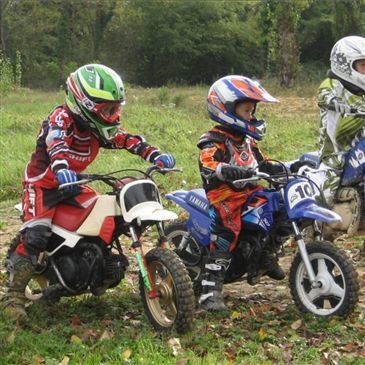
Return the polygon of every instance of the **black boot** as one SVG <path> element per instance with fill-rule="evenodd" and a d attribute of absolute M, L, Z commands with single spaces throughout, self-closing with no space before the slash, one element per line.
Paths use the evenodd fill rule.
<path fill-rule="evenodd" d="M 4 286 L 5 292 L 1 297 L 0 302 L 1 306 L 6 314 L 13 319 L 17 319 L 26 316 L 25 308 L 24 307 L 26 302 L 25 291 L 27 285 L 35 271 L 35 267 L 30 257 L 25 257 L 13 252 L 8 260 L 7 265 L 8 279 Z"/>
<path fill-rule="evenodd" d="M 205 265 L 204 271 L 202 275 L 202 293 L 199 299 L 200 308 L 210 311 L 222 311 L 227 309 L 224 303 L 222 292 L 225 274 L 231 262 L 231 254 L 229 253 L 217 251 L 212 251 Z"/>
<path fill-rule="evenodd" d="M 281 267 L 279 266 L 278 259 L 276 252 L 273 252 L 269 250 L 264 250 L 261 257 L 261 262 L 260 267 L 264 268 L 266 272 L 265 275 L 266 275 L 275 280 L 283 280 L 285 277 L 285 273 Z"/>

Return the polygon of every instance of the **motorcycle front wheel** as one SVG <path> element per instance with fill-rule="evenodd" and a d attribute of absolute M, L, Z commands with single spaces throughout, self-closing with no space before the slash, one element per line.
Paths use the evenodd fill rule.
<path fill-rule="evenodd" d="M 296 254 L 291 267 L 289 280 L 291 295 L 297 307 L 303 312 L 310 312 L 318 316 L 330 316 L 334 315 L 346 317 L 352 312 L 358 301 L 358 293 L 359 289 L 358 276 L 351 262 L 344 252 L 340 251 L 329 242 L 313 242 L 306 245 L 309 258 L 315 274 L 318 287 L 313 288 L 310 281 L 301 256 L 299 252 Z"/>
<path fill-rule="evenodd" d="M 152 298 L 147 288 L 141 274 L 139 283 L 142 300 L 145 311 L 149 321 L 156 330 L 162 332 L 172 330 L 174 327 L 178 333 L 184 333 L 190 330 L 192 325 L 195 305 L 194 295 L 191 281 L 188 273 L 185 267 L 179 258 L 173 251 L 162 248 L 154 248 L 147 253 L 145 257 L 147 267 L 156 297 Z"/>

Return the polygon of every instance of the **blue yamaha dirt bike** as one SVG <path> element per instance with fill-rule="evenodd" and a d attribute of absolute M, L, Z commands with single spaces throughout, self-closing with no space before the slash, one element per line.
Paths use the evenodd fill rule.
<path fill-rule="evenodd" d="M 338 222 L 341 218 L 335 213 L 318 205 L 315 199 L 313 184 L 310 179 L 291 174 L 271 176 L 257 171 L 257 175 L 249 179 L 237 180 L 233 183 L 238 189 L 242 184 L 255 183 L 262 178 L 270 183 L 270 187 L 252 194 L 242 208 L 242 229 L 236 247 L 232 253 L 233 257 L 225 278 L 225 284 L 242 280 L 254 272 L 259 277 L 266 272 L 264 268 L 260 268 L 260 256 L 263 250 L 270 247 L 277 252 L 289 237 L 294 235 L 298 250 L 291 265 L 289 280 L 291 295 L 297 307 L 304 312 L 310 312 L 319 316 L 339 315 L 344 317 L 351 313 L 357 303 L 359 286 L 357 274 L 350 260 L 330 242 L 316 241 L 305 243 L 301 234 L 301 230 L 317 221 L 328 223 Z M 184 262 L 194 283 L 195 294 L 199 296 L 202 269 L 209 253 L 210 231 L 209 203 L 203 189 L 196 189 L 189 191 L 179 190 L 166 195 L 166 198 L 173 201 L 189 213 L 188 219 L 170 224 L 164 230 L 171 245 Z"/>
<path fill-rule="evenodd" d="M 348 176 L 346 186 L 341 186 L 335 191 L 328 186 L 330 181 L 329 176 L 336 176 L 341 177 L 344 171 L 334 169 L 320 162 L 318 151 L 303 154 L 297 161 L 309 161 L 312 167 L 304 166 L 299 169 L 298 174 L 308 177 L 315 182 L 319 188 L 323 202 L 326 206 L 341 216 L 341 222 L 333 224 L 319 224 L 321 236 L 326 239 L 332 239 L 341 234 L 345 233 L 349 236 L 356 235 L 359 229 L 365 229 L 365 175 L 360 182 L 356 177 L 352 183 Z M 355 169 L 359 169 L 359 164 L 364 163 L 365 159 L 365 153 L 363 143 L 359 142 L 355 150 L 356 159 L 351 158 L 345 161 Z M 365 121 L 365 111 L 357 108 L 353 108 L 345 115 L 360 118 Z M 308 228 L 306 235 L 310 237 L 313 236 L 313 231 Z M 333 106 L 328 109 L 334 110 Z M 290 163 L 296 162 L 292 160 Z M 316 191 L 316 194 L 320 192 Z"/>

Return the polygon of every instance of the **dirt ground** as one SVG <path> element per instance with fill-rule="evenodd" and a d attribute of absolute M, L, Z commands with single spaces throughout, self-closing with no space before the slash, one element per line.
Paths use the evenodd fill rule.
<path fill-rule="evenodd" d="M 261 279 L 260 283 L 254 286 L 250 286 L 246 281 L 225 285 L 225 295 L 229 302 L 229 298 L 241 299 L 245 301 L 256 302 L 263 304 L 266 303 L 291 303 L 291 297 L 287 279 L 278 283 L 266 277 Z M 15 209 L 7 207 L 0 207 L 0 221 L 2 225 L 0 229 L 0 272 L 4 274 L 3 259 L 11 239 L 19 229 L 21 222 Z M 360 287 L 359 306 L 361 311 L 365 312 L 365 257 L 360 255 L 360 252 L 354 243 L 354 239 L 347 238 L 343 236 L 334 241 L 337 246 L 343 248 L 353 261 L 359 276 Z M 290 266 L 293 257 L 292 252 L 280 258 L 280 264 L 288 274 Z M 365 231 L 359 233 L 357 240 L 357 245 L 365 239 Z M 131 272 L 135 271 L 132 268 Z M 291 249 L 286 251 L 293 251 Z"/>

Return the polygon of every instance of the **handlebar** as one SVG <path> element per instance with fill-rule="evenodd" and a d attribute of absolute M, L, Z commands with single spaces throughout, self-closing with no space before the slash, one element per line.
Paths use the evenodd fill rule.
<path fill-rule="evenodd" d="M 257 171 L 256 171 L 254 176 L 253 176 L 249 178 L 236 180 L 231 183 L 237 188 L 242 188 L 243 183 L 251 182 L 255 182 L 262 179 L 267 181 L 275 185 L 282 184 L 282 185 L 286 184 L 290 181 L 297 178 L 303 178 L 308 179 L 308 177 L 304 176 L 298 176 L 298 174 L 283 173 L 279 174 L 271 175 L 263 172 Z"/>
<path fill-rule="evenodd" d="M 160 173 L 164 175 L 170 172 L 180 172 L 184 171 L 180 168 L 162 168 L 156 165 L 148 167 L 145 172 L 137 169 L 123 169 L 119 170 L 106 174 L 85 174 L 81 173 L 77 175 L 78 180 L 74 182 L 59 185 L 58 189 L 61 190 L 67 187 L 72 186 L 85 184 L 90 182 L 99 180 L 111 186 L 114 186 L 116 182 L 122 179 L 123 177 L 118 178 L 113 175 L 119 172 L 138 172 L 148 178 L 152 179 L 152 175 L 156 172 Z"/>
<path fill-rule="evenodd" d="M 365 117 L 365 110 L 363 110 L 353 107 L 351 107 L 349 113 L 346 113 L 346 115 L 354 116 Z M 327 108 L 332 111 L 336 111 L 336 109 L 334 105 L 333 104 L 329 104 Z"/>

